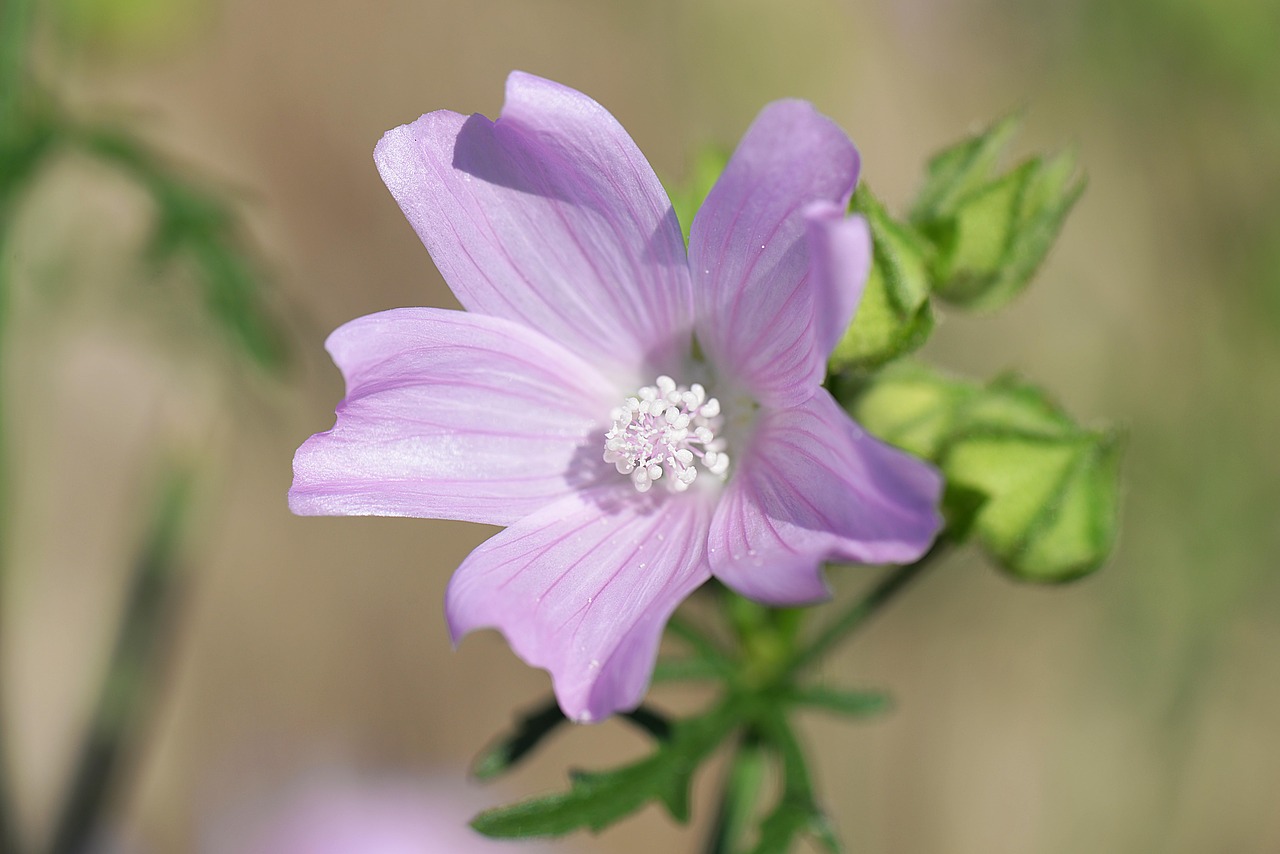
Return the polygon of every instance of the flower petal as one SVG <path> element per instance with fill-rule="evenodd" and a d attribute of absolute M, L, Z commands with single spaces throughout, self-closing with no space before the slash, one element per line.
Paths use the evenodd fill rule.
<path fill-rule="evenodd" d="M 711 515 L 709 494 L 694 490 L 681 495 L 639 495 L 626 480 L 574 494 L 506 529 L 476 549 L 455 573 L 446 595 L 446 612 L 455 642 L 474 628 L 499 628 L 522 660 L 551 672 L 558 702 L 567 716 L 583 723 L 638 706 L 650 680 L 664 625 L 679 603 L 710 576 L 705 557 L 705 541 Z"/>
<path fill-rule="evenodd" d="M 938 508 L 942 478 L 931 466 L 866 434 L 822 388 L 805 403 L 795 408 L 762 412 L 746 453 L 742 455 L 713 519 L 708 548 L 713 573 L 728 586 L 751 598 L 774 604 L 797 604 L 823 598 L 828 592 L 819 567 L 826 559 L 867 563 L 905 563 L 918 559 L 929 547 L 943 523 Z"/>
<path fill-rule="evenodd" d="M 845 216 L 845 208 L 826 202 L 820 202 L 809 206 L 805 212 L 808 248 L 811 261 L 811 285 L 815 306 L 815 330 L 817 351 L 825 361 L 843 336 L 854 316 L 870 271 L 872 258 L 871 236 L 866 220 L 859 216 Z"/>
<path fill-rule="evenodd" d="M 846 208 L 858 176 L 859 155 L 843 132 L 806 102 L 781 100 L 766 107 L 749 129 L 692 223 L 689 251 L 696 306 L 698 340 L 715 366 L 751 390 L 757 399 L 771 406 L 793 405 L 806 399 L 822 380 L 827 352 L 816 344 L 815 303 L 810 281 L 810 256 L 804 212 L 811 203 L 824 201 Z"/>
<path fill-rule="evenodd" d="M 507 320 L 441 309 L 405 308 L 363 317 L 341 326 L 325 344 L 347 380 L 347 396 L 338 408 L 335 428 L 307 439 L 295 456 L 290 508 L 302 515 L 384 515 L 455 519 L 507 525 L 578 488 L 596 472 L 613 470 L 600 463 L 605 419 L 618 394 L 594 368 L 540 334 Z"/>
<path fill-rule="evenodd" d="M 472 311 L 517 320 L 540 331 L 630 384 L 677 368 L 687 352 L 693 311 L 686 258 L 678 221 L 653 170 L 623 128 L 603 107 L 575 90 L 518 71 L 508 77 L 505 104 L 499 120 L 437 111 L 387 133 L 376 148 L 375 160 L 383 178 L 463 306 Z"/>

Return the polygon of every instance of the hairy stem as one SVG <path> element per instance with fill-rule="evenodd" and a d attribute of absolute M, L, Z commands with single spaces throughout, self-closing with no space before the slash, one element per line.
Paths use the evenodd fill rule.
<path fill-rule="evenodd" d="M 715 821 L 705 847 L 705 854 L 734 854 L 742 850 L 744 838 L 753 821 L 757 803 L 765 780 L 767 759 L 758 735 L 749 729 L 741 738 L 726 770 L 721 798 Z"/>

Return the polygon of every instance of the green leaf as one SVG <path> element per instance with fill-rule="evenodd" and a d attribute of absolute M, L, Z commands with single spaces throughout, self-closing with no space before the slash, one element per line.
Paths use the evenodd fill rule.
<path fill-rule="evenodd" d="M 972 526 L 982 542 L 1003 567 L 1018 578 L 1043 582 L 1066 581 L 1095 571 L 1111 551 L 1117 526 L 1119 444 L 1114 433 L 1079 428 L 1039 390 L 1019 381 L 1006 379 L 995 382 L 966 413 L 964 426 L 950 441 L 941 465 L 949 482 L 987 494 Z"/>
<path fill-rule="evenodd" d="M 702 761 L 735 726 L 739 718 L 738 710 L 731 704 L 725 704 L 704 715 L 679 722 L 672 727 L 671 735 L 650 757 L 613 771 L 572 773 L 572 784 L 569 791 L 486 811 L 473 819 L 472 826 L 485 835 L 504 838 L 558 836 L 583 828 L 598 831 L 629 815 L 653 800 L 661 801 L 676 821 L 685 822 L 689 816 L 689 788 L 692 775 Z"/>
<path fill-rule="evenodd" d="M 553 698 L 520 716 L 513 730 L 484 749 L 473 762 L 471 771 L 473 776 L 480 780 L 488 780 L 507 772 L 530 752 L 547 736 L 567 720 Z"/>
<path fill-rule="evenodd" d="M 198 288 L 207 314 L 244 356 L 269 372 L 280 372 L 288 360 L 286 336 L 267 299 L 267 283 L 231 209 L 216 196 L 188 182 L 177 169 L 170 168 L 162 158 L 125 131 L 103 126 L 68 127 L 69 134 L 86 152 L 122 170 L 147 190 L 157 208 L 156 223 L 147 252 L 148 259 L 158 272 L 180 264 Z"/>
<path fill-rule="evenodd" d="M 832 854 L 840 854 L 843 850 L 826 815 L 815 802 L 804 752 L 785 718 L 776 712 L 762 720 L 762 733 L 768 746 L 775 750 L 782 762 L 783 778 L 783 791 L 777 805 L 761 825 L 760 838 L 750 854 L 787 854 L 801 835 L 810 835 Z"/>
<path fill-rule="evenodd" d="M 787 702 L 797 705 L 832 712 L 854 718 L 871 717 L 885 713 L 892 708 L 892 699 L 885 693 L 874 691 L 863 691 L 819 686 L 793 687 L 784 697 Z"/>
<path fill-rule="evenodd" d="M 484 749 L 472 763 L 472 775 L 479 780 L 488 780 L 505 773 L 524 758 L 548 736 L 567 720 L 553 697 L 520 716 L 514 729 Z M 619 716 L 660 741 L 670 738 L 671 724 L 662 714 L 643 706 Z"/>
<path fill-rule="evenodd" d="M 833 352 L 830 363 L 833 370 L 862 369 L 872 368 L 908 353 L 923 344 L 933 328 L 933 315 L 928 299 L 930 284 L 928 273 L 929 244 L 909 226 L 893 220 L 864 185 L 859 187 L 852 201 L 852 210 L 866 217 L 871 232 L 873 245 L 873 263 L 854 319 Z"/>
<path fill-rule="evenodd" d="M 694 217 L 726 166 L 731 152 L 719 147 L 709 147 L 704 149 L 695 157 L 688 174 L 682 182 L 669 189 L 669 194 L 686 243 L 689 239 L 691 225 Z"/>

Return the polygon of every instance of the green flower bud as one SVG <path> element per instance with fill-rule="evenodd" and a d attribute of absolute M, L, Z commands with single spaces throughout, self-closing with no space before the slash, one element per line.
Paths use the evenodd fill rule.
<path fill-rule="evenodd" d="M 1023 289 L 1053 244 L 1069 211 L 1086 186 L 1070 152 L 1051 158 L 1031 158 L 1003 175 L 994 175 L 995 162 L 1017 129 L 1018 119 L 1004 119 L 982 133 L 940 153 L 930 161 L 926 183 L 912 211 L 911 221 L 935 246 L 932 271 L 937 295 L 952 303 L 973 309 L 992 309 L 1005 305 Z"/>
<path fill-rule="evenodd" d="M 831 356 L 831 369 L 872 368 L 915 350 L 926 340 L 933 327 L 933 317 L 928 298 L 930 285 L 928 274 L 930 245 L 908 225 L 894 221 L 864 185 L 859 187 L 853 198 L 851 209 L 867 218 L 873 240 L 873 262 L 855 318 Z"/>
<path fill-rule="evenodd" d="M 1117 524 L 1119 444 L 1115 432 L 1081 429 L 1037 388 L 1013 377 L 1000 378 L 985 387 L 937 375 L 922 366 L 910 365 L 888 370 L 861 391 L 851 411 L 875 435 L 939 464 L 954 500 L 944 506 L 950 531 L 974 534 L 994 559 L 1015 577 L 1042 582 L 1066 581 L 1097 570 L 1113 547 Z"/>

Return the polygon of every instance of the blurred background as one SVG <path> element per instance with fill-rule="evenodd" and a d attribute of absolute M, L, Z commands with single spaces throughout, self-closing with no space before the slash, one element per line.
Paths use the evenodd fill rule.
<path fill-rule="evenodd" d="M 321 343 L 344 320 L 390 307 L 456 304 L 378 177 L 370 153 L 383 131 L 437 108 L 497 115 L 508 70 L 524 69 L 584 90 L 614 112 L 668 183 L 705 144 L 733 145 L 763 103 L 785 95 L 810 99 L 845 128 L 863 151 L 864 179 L 899 213 L 913 196 L 929 153 L 1019 106 L 1028 116 L 1017 154 L 1074 146 L 1091 182 L 1036 283 L 1012 307 L 990 317 L 949 313 L 925 351 L 927 360 L 980 379 L 1013 367 L 1055 392 L 1080 420 L 1118 423 L 1127 431 L 1121 542 L 1109 566 L 1084 582 L 1052 589 L 1014 583 L 973 556 L 960 553 L 912 590 L 825 667 L 833 678 L 890 689 L 898 710 L 869 724 L 805 720 L 822 794 L 851 850 L 866 852 L 1259 852 L 1280 850 L 1280 224 L 1280 5 L 1262 0 L 873 0 L 664 0 L 628 3 L 593 0 L 386 0 L 366 5 L 320 0 L 52 0 L 38 4 L 27 46 L 40 81 L 69 115 L 123 125 L 159 153 L 176 187 L 83 149 L 48 159 L 25 189 L 3 255 L 11 289 L 2 362 L 9 478 L 2 650 L 7 757 L 25 834 L 34 839 L 53 825 L 167 470 L 178 466 L 191 481 L 178 555 L 180 604 L 164 634 L 161 671 L 110 805 L 111 835 L 142 852 L 212 851 L 213 827 L 317 774 L 462 778 L 470 757 L 550 684 L 487 632 L 451 651 L 440 608 L 449 573 L 490 528 L 417 520 L 293 518 L 284 504 L 294 448 L 329 425 L 343 386 Z M 620 723 L 565 732 L 482 802 L 562 788 L 566 766 L 600 766 L 640 752 L 643 739 Z M 564 851 L 697 851 L 702 838 L 652 808 L 600 837 L 572 838 Z M 143 264 L 160 200 L 213 218 L 189 268 Z M 660 687 L 651 698 L 658 707 L 695 708 L 698 692 Z M 241 224 L 224 229 L 215 215 L 181 183 L 212 193 Z M 236 316 L 244 305 L 280 323 L 280 337 Z M 695 822 L 706 824 L 715 774 L 703 775 Z M 198 296 L 222 275 L 239 298 Z M 835 579 L 848 590 L 868 577 L 846 568 Z M 227 268 L 248 252 L 253 270 Z"/>

